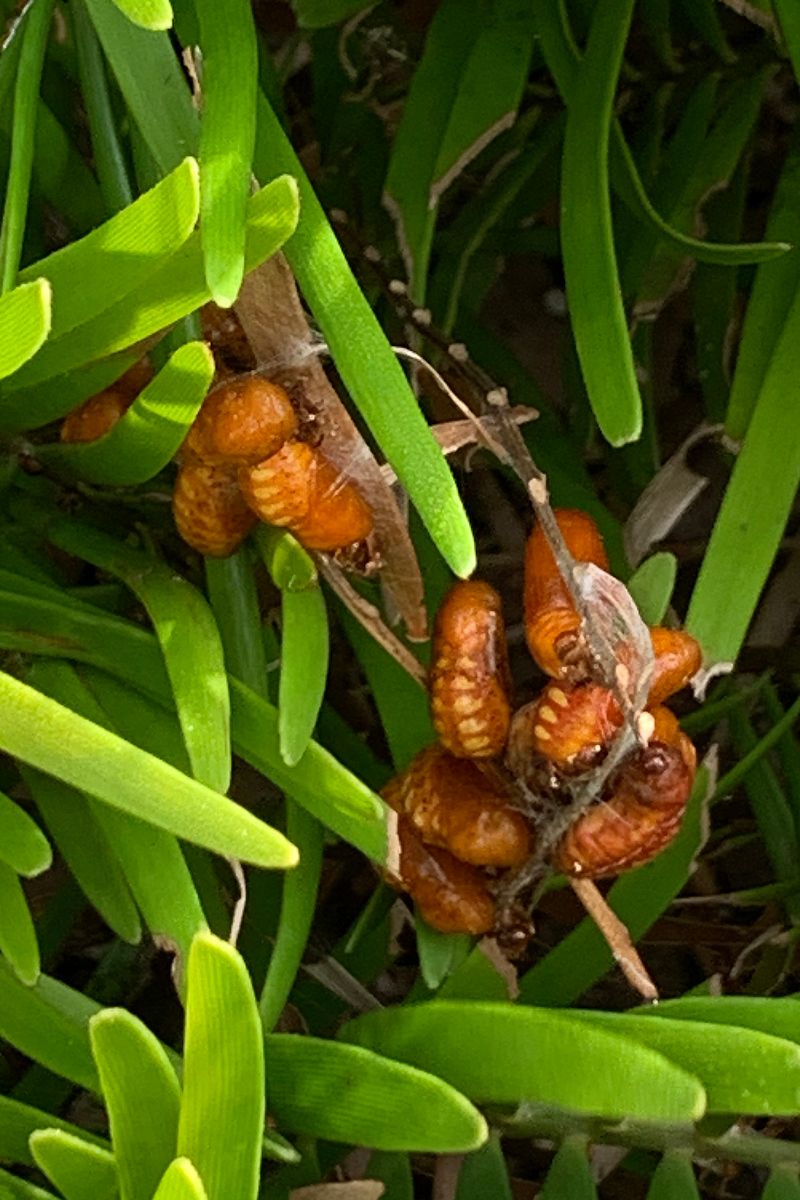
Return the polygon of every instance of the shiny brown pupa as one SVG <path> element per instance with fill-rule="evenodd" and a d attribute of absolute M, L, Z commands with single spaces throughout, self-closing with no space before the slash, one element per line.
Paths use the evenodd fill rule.
<path fill-rule="evenodd" d="M 405 816 L 426 845 L 446 849 L 463 862 L 478 866 L 505 868 L 521 865 L 531 854 L 531 836 L 528 824 L 523 814 L 511 806 L 505 789 L 501 783 L 487 776 L 475 762 L 455 757 L 439 745 L 424 748 L 413 760 L 410 765 L 383 790 L 383 795 L 392 808 Z"/>
<path fill-rule="evenodd" d="M 526 543 L 524 595 L 526 639 L 531 655 L 544 672 L 554 678 L 576 680 L 587 676 L 587 665 L 580 646 L 581 620 L 541 527 L 537 522 Z M 554 514 L 568 549 L 577 562 L 592 563 L 604 570 L 608 570 L 608 561 L 603 541 L 595 522 L 588 514 L 572 509 L 555 509 Z"/>
<path fill-rule="evenodd" d="M 257 518 L 246 505 L 240 492 L 235 468 L 187 461 L 179 468 L 172 497 L 172 508 L 178 532 L 188 544 L 205 556 L 223 558 L 233 554 L 257 523 Z"/>
<path fill-rule="evenodd" d="M 446 850 L 425 845 L 407 818 L 400 816 L 398 820 L 401 884 L 413 898 L 423 918 L 434 928 L 442 932 L 480 935 L 489 932 L 495 924 L 496 908 L 485 874 L 478 868 L 462 862 Z"/>
<path fill-rule="evenodd" d="M 340 473 L 320 450 L 302 442 L 288 442 L 274 454 L 253 466 L 240 468 L 239 483 L 246 503 L 261 520 L 279 527 L 288 528 L 306 548 L 322 551 L 342 549 L 366 538 L 373 529 L 372 512 L 355 484 Z"/>
<path fill-rule="evenodd" d="M 526 777 L 526 761 L 536 756 L 544 758 L 564 772 L 579 772 L 596 765 L 605 754 L 609 744 L 621 727 L 623 719 L 619 706 L 612 692 L 596 683 L 589 682 L 572 686 L 552 683 L 546 687 L 537 699 L 519 710 L 513 719 L 508 751 L 508 765 L 519 776 Z"/>
<path fill-rule="evenodd" d="M 687 685 L 700 668 L 702 661 L 702 653 L 698 642 L 686 631 L 657 626 L 650 629 L 655 661 L 647 703 L 650 706 L 661 703 Z"/>
<path fill-rule="evenodd" d="M 255 464 L 273 454 L 297 432 L 298 420 L 290 399 L 284 388 L 256 374 L 251 374 L 224 381 L 207 395 L 186 439 L 185 446 L 187 459 L 194 457 L 207 464 L 242 463 Z"/>
<path fill-rule="evenodd" d="M 611 778 L 602 798 L 577 819 L 559 843 L 552 857 L 553 866 L 568 875 L 597 879 L 615 875 L 648 862 L 669 845 L 678 832 L 692 787 L 694 771 L 686 761 L 681 749 L 653 739 L 646 747 L 633 753 Z"/>
<path fill-rule="evenodd" d="M 433 722 L 442 744 L 457 757 L 488 758 L 501 754 L 507 740 L 511 715 L 511 684 L 500 596 L 489 584 L 479 581 L 457 582 L 448 592 L 438 612 L 434 628 L 429 686 Z"/>

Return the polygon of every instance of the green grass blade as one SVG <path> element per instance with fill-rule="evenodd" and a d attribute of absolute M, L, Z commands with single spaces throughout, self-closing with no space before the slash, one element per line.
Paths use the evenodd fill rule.
<path fill-rule="evenodd" d="M 298 848 L 300 856 L 299 866 L 284 877 L 280 917 L 275 942 L 259 1004 L 262 1026 L 267 1033 L 272 1030 L 287 1001 L 304 953 L 313 920 L 321 871 L 324 839 L 322 825 L 290 800 L 287 804 L 287 836 Z"/>
<path fill-rule="evenodd" d="M 95 1092 L 99 1092 L 99 1083 L 90 1052 L 87 1022 L 99 1006 L 88 998 L 50 978 L 41 975 L 33 988 L 19 981 L 4 961 L 0 958 L 0 1035 L 24 1054 L 61 1076 Z"/>
<path fill-rule="evenodd" d="M 0 1169 L 0 1200 L 56 1200 L 54 1194 L 25 1181 L 5 1171 Z"/>
<path fill-rule="evenodd" d="M 763 380 L 747 433 L 728 485 L 693 592 L 685 627 L 701 642 L 707 664 L 735 660 L 776 555 L 800 480 L 800 406 L 785 403 L 795 383 L 798 340 L 800 336 L 800 295 L 798 291 L 788 315 Z"/>
<path fill-rule="evenodd" d="M 487 1136 L 486 1122 L 477 1110 L 457 1090 L 435 1076 L 383 1057 L 362 1047 L 292 1035 L 272 1034 L 266 1036 L 267 1094 L 268 1111 L 285 1130 L 339 1142 L 393 1151 L 469 1152 L 483 1144 Z"/>
<path fill-rule="evenodd" d="M 673 245 L 675 249 L 700 261 L 718 265 L 737 265 L 761 262 L 786 254 L 792 247 L 789 241 L 774 241 L 758 243 L 728 244 L 710 242 L 695 238 L 674 227 L 662 218 L 649 199 L 618 121 L 612 122 L 611 153 L 612 185 L 637 220 L 650 229 L 650 233 Z M 536 7 L 536 20 L 546 61 L 567 104 L 571 104 L 579 76 L 580 52 L 563 24 L 565 6 L 542 4 Z"/>
<path fill-rule="evenodd" d="M 0 745 L 8 753 L 91 794 L 109 804 L 208 849 L 265 867 L 287 868 L 297 864 L 297 852 L 283 836 L 229 800 L 150 755 L 80 717 L 4 673 L 0 677 Z"/>
<path fill-rule="evenodd" d="M 39 90 L 47 40 L 54 7 L 54 0 L 33 0 L 24 28 L 17 70 L 14 97 L 11 153 L 0 234 L 0 293 L 6 293 L 14 287 L 19 266 L 26 223 L 39 101 Z"/>
<path fill-rule="evenodd" d="M 118 1195 L 118 1182 L 117 1169 L 114 1157 L 110 1152 L 60 1129 L 43 1129 L 32 1133 L 30 1140 L 30 1148 L 36 1164 L 63 1195 L 66 1200 L 115 1200 Z"/>
<path fill-rule="evenodd" d="M 80 888 L 111 929 L 124 941 L 135 945 L 141 940 L 141 926 L 138 914 L 110 839 L 92 809 L 90 800 L 79 791 L 38 771 L 21 765 L 20 771 L 51 835 Z"/>
<path fill-rule="evenodd" d="M 206 927 L 206 918 L 196 887 L 177 839 L 164 831 L 96 802 L 92 802 L 92 813 L 113 845 L 129 887 L 152 934 L 177 948 L 185 962 L 194 935 Z M 43 664 L 38 664 L 41 689 L 98 724 L 105 725 L 140 747 L 182 770 L 188 769 L 188 761 L 176 717 L 168 715 L 110 676 L 86 667 L 79 677 L 72 671 L 73 685 L 59 694 L 52 686 L 54 668 L 58 669 L 62 689 L 65 665 L 47 663 L 50 687 L 41 686 Z"/>
<path fill-rule="evenodd" d="M 800 79 L 800 14 L 791 0 L 772 0 L 772 6 L 777 16 L 790 58 L 796 79 Z"/>
<path fill-rule="evenodd" d="M 36 981 L 40 970 L 39 949 L 35 929 L 22 886 L 16 871 L 0 861 L 0 951 L 22 982 L 33 985 Z"/>
<path fill-rule="evenodd" d="M 302 591 L 286 590 L 282 592 L 281 609 L 281 665 L 279 691 L 279 735 L 281 754 L 288 766 L 295 766 L 306 751 L 314 729 L 323 697 L 328 672 L 329 642 L 327 610 L 321 588 L 317 585 Z"/>
<path fill-rule="evenodd" d="M 0 860 L 19 874 L 27 876 L 34 876 L 48 869 L 52 862 L 52 851 L 45 836 L 30 816 L 23 809 L 4 794 L 0 792 Z"/>
<path fill-rule="evenodd" d="M 296 767 L 288 768 L 279 753 L 278 710 L 235 680 L 231 680 L 232 730 L 235 751 L 300 804 L 321 823 L 380 864 L 385 863 L 387 844 L 387 808 L 356 776 L 348 771 L 327 751 L 313 741 Z"/>
<path fill-rule="evenodd" d="M 244 273 L 245 211 L 250 186 L 256 123 L 257 57 L 256 33 L 249 0 L 230 0 L 222 6 L 215 0 L 196 0 L 195 8 L 199 22 L 203 69 L 202 75 L 203 103 L 200 136 L 202 236 L 206 280 L 214 300 L 222 306 L 230 306 L 237 297 Z"/>
<path fill-rule="evenodd" d="M 579 1136 L 567 1137 L 562 1143 L 551 1166 L 540 1194 L 541 1200 L 561 1200 L 567 1196 L 570 1200 L 597 1200 L 597 1193 L 592 1177 L 587 1154 L 586 1138 Z"/>
<path fill-rule="evenodd" d="M 171 28 L 173 17 L 171 5 L 169 0 L 112 0 L 117 8 L 132 22 L 148 30 L 165 30 Z"/>
<path fill-rule="evenodd" d="M 668 552 L 657 552 L 641 564 L 627 582 L 627 586 L 637 605 L 644 621 L 648 624 L 653 625 L 660 623 L 666 613 L 674 588 L 677 572 L 677 560 L 673 554 Z"/>
<path fill-rule="evenodd" d="M 113 486 L 130 486 L 146 482 L 160 472 L 174 457 L 199 410 L 214 374 L 214 358 L 204 342 L 190 342 L 180 346 L 109 433 L 94 442 L 69 444 L 60 443 L 37 448 L 37 459 L 68 479 Z"/>
<path fill-rule="evenodd" d="M 132 203 L 133 198 L 123 146 L 118 129 L 101 48 L 83 0 L 74 0 L 71 11 L 81 91 L 85 104 L 92 146 L 92 154 L 101 192 L 108 211 L 114 214 Z"/>
<path fill-rule="evenodd" d="M 621 295 L 614 247 L 608 176 L 608 150 L 614 95 L 634 0 L 598 0 L 581 72 L 568 110 L 563 159 L 561 209 L 561 240 L 568 301 L 575 340 L 589 399 L 600 429 L 611 444 L 617 446 L 637 439 L 641 431 L 641 402 Z"/>
<path fill-rule="evenodd" d="M 244 963 L 234 948 L 209 934 L 197 935 L 190 953 L 187 975 L 187 999 L 182 1102 L 178 1138 L 178 1152 L 196 1165 L 210 1200 L 256 1200 L 258 1193 L 265 1108 L 263 1036 L 256 1001 Z"/>
<path fill-rule="evenodd" d="M 142 29 L 131 23 L 121 11 L 107 0 L 85 0 L 91 19 L 131 115 L 162 172 L 171 171 L 185 156 L 197 154 L 198 118 L 192 104 L 188 86 L 166 32 Z"/>
<path fill-rule="evenodd" d="M 28 1166 L 35 1165 L 29 1146 L 29 1139 L 36 1130 L 62 1131 L 72 1138 L 108 1151 L 110 1146 L 103 1140 L 54 1115 L 23 1103 L 9 1096 L 0 1095 L 0 1160 Z"/>
<path fill-rule="evenodd" d="M 247 546 L 225 559 L 205 559 L 206 582 L 209 599 L 220 633 L 228 672 L 267 700 L 267 664 L 253 563 Z"/>
<path fill-rule="evenodd" d="M 411 84 L 393 144 L 385 185 L 384 202 L 395 220 L 413 297 L 418 304 L 424 303 L 428 265 L 439 199 L 451 181 L 484 146 L 513 122 L 524 86 L 532 45 L 533 27 L 529 12 L 512 2 L 501 0 L 495 5 L 491 22 L 481 22 L 481 5 L 474 0 L 446 0 L 439 7 L 429 28 L 423 53 Z"/>
<path fill-rule="evenodd" d="M 701 766 L 680 832 L 674 842 L 654 862 L 625 875 L 614 884 L 608 895 L 609 904 L 629 930 L 634 941 L 642 936 L 680 891 L 694 868 L 696 856 L 705 838 L 705 797 L 708 785 L 707 772 Z M 599 930 L 589 918 L 585 918 L 578 926 L 520 979 L 520 999 L 525 1003 L 549 1005 L 567 1005 L 573 1002 L 589 987 L 613 966 L 612 954 Z"/>
<path fill-rule="evenodd" d="M 180 1158 L 173 1161 L 165 1173 L 152 1200 L 207 1200 L 207 1194 L 203 1186 L 201 1178 L 192 1164 L 187 1158 Z"/>
<path fill-rule="evenodd" d="M 397 1152 L 375 1151 L 370 1154 L 366 1175 L 370 1179 L 375 1179 L 384 1184 L 383 1200 L 414 1200 L 414 1184 L 409 1155 Z M 497 1200 L 507 1200 L 502 1196 L 498 1196 Z"/>
<path fill-rule="evenodd" d="M 691 1161 L 690 1153 L 682 1150 L 672 1150 L 664 1155 L 654 1173 L 647 1194 L 647 1200 L 700 1200 Z"/>
<path fill-rule="evenodd" d="M 781 1038 L 750 1029 L 700 1022 L 671 1020 L 667 1017 L 654 1022 L 645 1015 L 574 1011 L 570 1013 L 577 1021 L 633 1039 L 662 1054 L 672 1062 L 695 1075 L 706 1091 L 709 1112 L 787 1115 L 800 1112 L 800 1046 Z"/>
<path fill-rule="evenodd" d="M 0 298 L 0 379 L 11 375 L 35 354 L 47 338 L 51 327 L 51 288 L 47 279 L 38 278 L 29 283 L 20 285 Z"/>
<path fill-rule="evenodd" d="M 455 1200 L 483 1200 L 487 1197 L 497 1200 L 513 1200 L 507 1167 L 498 1135 L 494 1132 L 485 1145 L 465 1158 L 461 1168 Z M 370 1174 L 373 1168 L 370 1161 Z"/>
<path fill-rule="evenodd" d="M 150 1200 L 160 1178 L 175 1155 L 181 1095 L 176 1074 L 161 1044 L 139 1019 L 122 1009 L 106 1009 L 92 1018 L 89 1027 L 92 1050 L 96 1063 L 109 1120 L 113 1150 L 119 1174 L 120 1193 L 123 1200 Z"/>
<path fill-rule="evenodd" d="M 23 282 L 43 276 L 49 280 L 53 290 L 53 318 L 52 337 L 57 338 L 92 320 L 133 292 L 185 242 L 196 224 L 199 208 L 198 166 L 194 159 L 187 158 L 159 183 L 87 235 L 26 268 L 19 276 Z"/>
<path fill-rule="evenodd" d="M 354 277 L 295 152 L 265 99 L 259 96 L 255 170 L 260 179 L 271 179 L 282 170 L 296 176 L 303 218 L 285 251 L 303 294 L 321 330 L 342 379 L 355 404 L 410 497 L 443 556 L 458 576 L 469 576 L 476 566 L 473 536 L 450 470 L 424 419 L 397 359 Z"/>
<path fill-rule="evenodd" d="M 730 394 L 726 418 L 726 430 L 732 438 L 740 439 L 744 436 L 784 323 L 800 284 L 800 252 L 796 251 L 775 262 L 764 264 L 759 268 L 749 299 Z M 796 140 L 785 160 L 771 206 L 766 234 L 772 238 L 781 238 L 796 245 L 800 240 L 800 145 Z"/>
<path fill-rule="evenodd" d="M 200 782 L 217 791 L 226 792 L 229 785 L 231 766 L 230 731 L 230 703 L 221 641 L 213 615 L 204 597 L 170 567 L 88 526 L 79 526 L 76 522 L 59 520 L 49 525 L 48 538 L 61 548 L 122 579 L 134 592 L 147 610 L 163 652 L 193 773 Z"/>
<path fill-rule="evenodd" d="M 277 709 L 245 685 L 230 678 L 234 751 L 299 803 L 328 828 L 380 864 L 385 863 L 387 840 L 387 808 L 374 793 L 324 748 L 313 742 L 295 768 L 288 768 L 279 753 Z M 130 622 L 102 615 L 86 604 L 70 607 L 0 591 L 0 646 L 89 663 L 129 683 L 167 709 L 171 702 L 171 692 L 159 649 L 154 637 Z"/>
<path fill-rule="evenodd" d="M 761 1200 L 800 1200 L 800 1179 L 798 1179 L 798 1168 L 787 1164 L 786 1166 L 778 1166 L 771 1173 L 767 1184 L 762 1193 Z"/>
<path fill-rule="evenodd" d="M 438 1075 L 476 1101 L 514 1104 L 524 1100 L 536 1104 L 559 1107 L 613 1119 L 626 1117 L 669 1122 L 693 1122 L 705 1111 L 704 1091 L 695 1077 L 651 1048 L 598 1028 L 587 1034 L 588 1024 L 563 1014 L 496 1003 L 438 1000 L 431 1003 L 371 1012 L 345 1025 L 341 1037 Z M 464 1046 L 491 1045 L 491 1054 L 464 1054 Z"/>
<path fill-rule="evenodd" d="M 128 295 L 67 336 L 47 343 L 32 362 L 18 371 L 13 380 L 13 389 L 24 389 L 129 347 L 193 312 L 211 298 L 204 278 L 200 235 L 196 232 Z M 247 208 L 246 270 L 251 270 L 278 249 L 295 228 L 298 212 L 297 188 L 293 180 L 282 176 L 250 198 Z M 0 423 L 3 428 L 30 428 L 40 423 L 29 414 L 25 425 L 10 424 L 12 419 L 19 420 L 19 410 L 6 395 L 12 385 L 6 384 L 0 406 Z"/>

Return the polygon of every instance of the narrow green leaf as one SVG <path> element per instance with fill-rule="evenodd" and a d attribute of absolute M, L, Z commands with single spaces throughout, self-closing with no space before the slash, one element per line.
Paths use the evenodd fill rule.
<path fill-rule="evenodd" d="M 237 297 L 244 273 L 245 213 L 250 187 L 256 124 L 257 48 L 255 28 L 249 0 L 230 0 L 223 6 L 215 0 L 196 0 L 195 8 L 200 27 L 200 42 L 203 58 L 203 103 L 200 138 L 202 238 L 206 279 L 214 301 L 223 306 L 230 306 Z"/>
<path fill-rule="evenodd" d="M 800 1004 L 796 998 L 774 998 L 735 996 L 722 997 L 700 996 L 691 996 L 662 1002 L 657 1005 L 635 1010 L 641 1016 L 653 1016 L 707 1023 L 719 1023 L 725 1026 L 739 1027 L 757 1031 L 800 1044 Z"/>
<path fill-rule="evenodd" d="M 800 1183 L 797 1166 L 786 1165 L 776 1167 L 771 1173 L 765 1189 L 762 1193 L 761 1200 L 800 1200 Z"/>
<path fill-rule="evenodd" d="M 177 1151 L 195 1163 L 210 1200 L 257 1200 L 265 1109 L 263 1036 L 256 1001 L 244 963 L 233 947 L 209 934 L 199 934 L 192 945 L 187 970 L 187 998 L 183 1089 Z"/>
<path fill-rule="evenodd" d="M 302 760 L 292 769 L 280 758 L 277 709 L 245 685 L 230 678 L 234 751 L 299 803 L 328 828 L 380 864 L 386 861 L 388 808 L 362 781 L 339 763 L 327 750 L 312 741 Z M 89 663 L 129 683 L 167 709 L 171 708 L 171 691 L 156 638 L 133 623 L 98 613 L 92 606 L 71 602 L 70 607 L 0 590 L 0 646 L 43 655 L 68 658 Z"/>
<path fill-rule="evenodd" d="M 86 828 L 98 827 L 98 831 L 114 849 L 102 883 L 106 886 L 127 884 L 154 938 L 163 938 L 186 960 L 193 935 L 206 926 L 204 912 L 178 840 L 165 831 L 90 799 L 88 818 L 75 822 L 78 838 Z M 85 667 L 80 676 L 66 663 L 49 660 L 35 663 L 29 677 L 38 689 L 90 720 L 185 771 L 189 766 L 176 719 L 140 698 L 136 692 L 103 673 Z M 106 859 L 98 855 L 98 864 L 106 867 Z M 51 786 L 64 786 L 50 780 Z"/>
<path fill-rule="evenodd" d="M 560 1200 L 567 1197 L 571 1200 L 597 1200 L 597 1193 L 592 1177 L 587 1154 L 587 1139 L 579 1135 L 566 1138 L 562 1143 L 551 1166 L 540 1194 L 541 1200 Z"/>
<path fill-rule="evenodd" d="M 459 1176 L 455 1200 L 485 1200 L 489 1197 L 493 1200 L 512 1200 L 512 1195 L 507 1166 L 498 1135 L 493 1133 L 485 1145 L 464 1159 Z M 571 1193 L 566 1193 L 570 1200 L 582 1200 L 578 1194 L 573 1198 Z"/>
<path fill-rule="evenodd" d="M 627 582 L 627 586 L 637 605 L 644 621 L 651 625 L 658 624 L 663 618 L 667 610 L 674 588 L 677 572 L 677 558 L 670 552 L 658 552 L 642 563 Z"/>
<path fill-rule="evenodd" d="M 141 926 L 138 914 L 111 842 L 92 810 L 91 801 L 78 790 L 29 767 L 21 766 L 21 773 L 51 835 L 80 888 L 111 929 L 123 940 L 135 945 L 141 940 Z"/>
<path fill-rule="evenodd" d="M 700 1200 L 689 1152 L 681 1150 L 671 1150 L 664 1155 L 654 1173 L 647 1194 L 647 1200 Z"/>
<path fill-rule="evenodd" d="M 56 1200 L 54 1194 L 0 1169 L 0 1200 Z"/>
<path fill-rule="evenodd" d="M 0 792 L 0 860 L 21 875 L 34 876 L 48 869 L 52 862 L 52 852 L 46 838 L 34 821 L 23 809 L 4 794 Z"/>
<path fill-rule="evenodd" d="M 283 836 L 219 794 L 66 709 L 4 673 L 0 675 L 0 745 L 8 753 L 86 791 L 109 804 L 216 852 L 265 867 L 286 868 L 297 864 L 297 851 Z"/>
<path fill-rule="evenodd" d="M 267 1108 L 283 1129 L 329 1140 L 387 1150 L 444 1153 L 468 1152 L 483 1144 L 488 1134 L 484 1118 L 465 1097 L 438 1077 L 391 1060 L 362 1047 L 295 1035 L 271 1034 L 266 1036 Z"/>
<path fill-rule="evenodd" d="M 142 134 L 161 171 L 165 173 L 173 169 L 185 156 L 197 154 L 198 118 L 192 104 L 187 82 L 166 32 L 138 28 L 115 5 L 105 0 L 85 0 L 92 21 L 131 115 Z M 132 3 L 148 4 L 148 0 L 128 0 Z M 149 4 L 157 4 L 160 0 L 149 0 Z"/>
<path fill-rule="evenodd" d="M 181 1095 L 175 1072 L 161 1044 L 139 1019 L 122 1009 L 106 1009 L 92 1018 L 89 1025 L 92 1050 L 97 1066 L 110 1125 L 112 1145 L 118 1169 L 121 1200 L 150 1200 L 160 1178 L 175 1155 Z"/>
<path fill-rule="evenodd" d="M 47 338 L 51 328 L 51 303 L 52 291 L 49 281 L 44 278 L 37 278 L 31 282 L 22 284 L 0 297 L 0 379 L 9 376 L 34 355 Z"/>
<path fill-rule="evenodd" d="M 255 531 L 254 537 L 264 563 L 276 587 L 283 591 L 302 591 L 315 585 L 318 580 L 317 568 L 313 558 L 288 531 L 270 527 L 260 524 Z"/>
<path fill-rule="evenodd" d="M 188 315 L 211 298 L 204 277 L 199 232 L 195 232 L 126 296 L 68 335 L 48 342 L 31 363 L 18 371 L 13 380 L 13 389 L 27 389 L 38 383 L 129 347 Z M 247 209 L 246 269 L 251 270 L 277 250 L 295 229 L 298 212 L 297 189 L 295 181 L 285 176 L 276 179 L 249 199 Z M 11 390 L 10 384 L 3 388 L 4 395 Z M 161 35 L 142 34 L 147 38 Z"/>
<path fill-rule="evenodd" d="M 748 302 L 730 393 L 726 418 L 726 430 L 733 439 L 741 439 L 745 433 L 788 313 L 800 285 L 800 251 L 796 248 L 800 238 L 800 143 L 795 140 L 784 162 L 771 207 L 767 227 L 767 235 L 772 238 L 781 238 L 795 245 L 794 251 L 776 262 L 760 265 Z"/>
<path fill-rule="evenodd" d="M 86 1144 L 96 1146 L 105 1151 L 110 1150 L 107 1142 L 49 1113 L 22 1103 L 10 1096 L 0 1095 L 0 1160 L 28 1166 L 35 1166 L 29 1145 L 29 1139 L 37 1130 L 62 1131 L 75 1140 L 81 1140 Z"/>
<path fill-rule="evenodd" d="M 48 35 L 54 7 L 54 0 L 32 0 L 24 28 L 21 32 L 22 41 L 16 75 L 14 98 L 11 154 L 6 184 L 2 223 L 0 230 L 0 293 L 11 291 L 16 282 L 25 231 L 34 151 L 41 76 Z"/>
<path fill-rule="evenodd" d="M 0 958 L 0 1035 L 25 1055 L 56 1073 L 92 1091 L 99 1092 L 99 1083 L 89 1047 L 88 1020 L 100 1007 L 85 996 L 42 974 L 33 987 L 23 984 L 4 961 Z"/>
<path fill-rule="evenodd" d="M 427 924 L 417 911 L 415 915 L 415 924 L 417 939 L 417 947 L 420 963 L 420 972 L 427 987 L 432 990 L 438 989 L 448 978 L 467 958 L 472 947 L 473 940 L 469 935 L 463 934 L 456 935 L 443 933 Z"/>
<path fill-rule="evenodd" d="M 4 863 L 0 861 L 0 950 L 20 979 L 27 984 L 34 984 L 39 976 L 40 964 L 39 951 L 35 928 L 19 878 L 15 871 Z"/>
<path fill-rule="evenodd" d="M 705 1088 L 709 1111 L 760 1114 L 795 1114 L 800 1111 L 800 1047 L 784 1039 L 742 1028 L 699 1022 L 664 1020 L 652 1021 L 643 1015 L 574 1011 L 570 1014 L 579 1022 L 639 1041 L 697 1077 Z"/>
<path fill-rule="evenodd" d="M 737 460 L 700 569 L 687 616 L 686 627 L 701 643 L 707 663 L 735 661 L 760 595 L 773 564 L 800 481 L 800 407 L 786 403 L 796 374 L 796 349 L 800 335 L 800 291 L 789 312 L 763 380 L 742 448 Z"/>
<path fill-rule="evenodd" d="M 227 671 L 267 700 L 267 664 L 253 561 L 246 544 L 234 554 L 224 559 L 205 558 L 206 583 L 209 599 L 221 635 Z"/>
<path fill-rule="evenodd" d="M 287 836 L 298 848 L 300 856 L 299 866 L 284 877 L 281 909 L 277 934 L 259 1004 L 261 1019 L 264 1030 L 268 1032 L 273 1028 L 287 1001 L 304 953 L 314 914 L 322 864 L 323 827 L 303 809 L 289 801 L 287 805 Z"/>
<path fill-rule="evenodd" d="M 786 254 L 792 247 L 787 241 L 733 244 L 714 243 L 695 238 L 672 226 L 661 217 L 650 201 L 618 121 L 614 120 L 612 126 L 611 151 L 612 184 L 622 200 L 640 222 L 650 227 L 651 233 L 668 242 L 684 254 L 711 264 L 736 266 L 741 264 L 763 262 Z M 541 4 L 536 7 L 536 20 L 546 61 L 567 104 L 572 104 L 579 74 L 580 52 L 564 26 L 565 6 Z"/>
<path fill-rule="evenodd" d="M 68 1200 L 115 1200 L 118 1195 L 118 1182 L 117 1169 L 114 1157 L 110 1152 L 81 1138 L 56 1128 L 37 1130 L 30 1137 L 30 1149 L 36 1164 L 63 1195 Z"/>
<path fill-rule="evenodd" d="M 85 106 L 92 147 L 92 155 L 100 189 L 108 212 L 115 213 L 132 203 L 133 196 L 121 134 L 119 129 L 100 43 L 89 17 L 83 0 L 73 0 L 71 9 L 72 23 L 81 92 Z"/>
<path fill-rule="evenodd" d="M 115 486 L 130 486 L 145 482 L 160 472 L 175 456 L 199 410 L 215 371 L 213 355 L 204 342 L 189 342 L 178 348 L 161 370 L 139 395 L 131 407 L 105 436 L 93 442 L 72 444 L 58 443 L 37 448 L 37 459 L 68 479 Z"/>
<path fill-rule="evenodd" d="M 174 1159 L 165 1173 L 152 1200 L 207 1200 L 207 1195 L 200 1177 L 195 1168 L 187 1158 Z"/>
<path fill-rule="evenodd" d="M 33 264 L 19 274 L 22 282 L 45 276 L 53 288 L 53 321 L 51 337 L 57 338 L 94 319 L 135 290 L 185 242 L 196 224 L 199 208 L 198 166 L 194 159 L 187 158 L 158 184 L 90 233 Z"/>
<path fill-rule="evenodd" d="M 590 1113 L 611 1119 L 627 1117 L 668 1122 L 694 1121 L 705 1111 L 705 1097 L 698 1079 L 651 1048 L 597 1027 L 587 1034 L 588 1023 L 564 1014 L 488 1002 L 436 1001 L 409 1007 L 382 1010 L 365 1014 L 344 1026 L 341 1037 L 439 1075 L 476 1101 L 516 1104 L 520 1101 Z M 464 1046 L 491 1046 L 491 1054 L 465 1054 Z"/>
<path fill-rule="evenodd" d="M 129 20 L 147 30 L 165 30 L 171 28 L 173 18 L 172 9 L 169 0 L 113 0 L 117 7 Z"/>
<path fill-rule="evenodd" d="M 561 209 L 561 242 L 570 315 L 587 392 L 600 429 L 611 444 L 617 446 L 637 439 L 641 430 L 641 402 L 621 295 L 614 247 L 608 176 L 608 152 L 614 95 L 634 0 L 598 0 L 581 71 L 568 111 L 563 158 Z"/>
<path fill-rule="evenodd" d="M 438 8 L 428 30 L 424 51 L 411 85 L 394 140 L 385 186 L 384 202 L 397 223 L 399 241 L 405 259 L 412 295 L 418 304 L 424 303 L 428 265 L 439 200 L 450 182 L 494 137 L 513 122 L 524 86 L 532 46 L 533 26 L 529 10 L 511 0 L 497 0 L 489 20 L 482 20 L 482 8 L 478 0 L 446 0 Z"/>
<path fill-rule="evenodd" d="M 284 590 L 281 599 L 281 666 L 279 692 L 279 735 L 281 754 L 288 766 L 295 766 L 306 751 L 315 727 L 325 688 L 328 673 L 329 643 L 327 611 L 324 598 L 318 585 L 302 591 Z"/>
<path fill-rule="evenodd" d="M 230 782 L 231 760 L 230 737 L 230 704 L 221 639 L 211 611 L 204 597 L 190 584 L 165 564 L 91 527 L 66 520 L 56 520 L 48 525 L 48 539 L 61 548 L 122 579 L 134 592 L 146 608 L 161 646 L 194 776 L 198 781 L 219 792 L 226 792 Z"/>
<path fill-rule="evenodd" d="M 285 251 L 303 294 L 321 330 L 342 379 L 355 404 L 403 485 L 440 551 L 455 573 L 466 578 L 475 568 L 474 539 L 453 478 L 393 352 L 364 295 L 356 281 L 295 152 L 265 98 L 259 96 L 255 172 L 262 179 L 270 179 L 283 170 L 296 177 L 303 218 Z"/>

